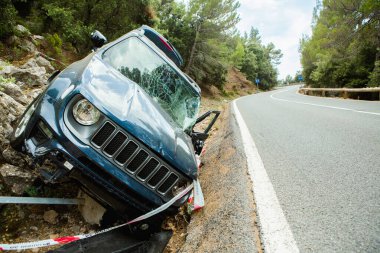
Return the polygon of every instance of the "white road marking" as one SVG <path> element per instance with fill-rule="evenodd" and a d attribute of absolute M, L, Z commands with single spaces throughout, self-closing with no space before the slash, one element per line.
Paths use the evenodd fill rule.
<path fill-rule="evenodd" d="M 271 182 L 267 174 L 263 163 L 255 144 L 243 119 L 236 105 L 236 99 L 233 104 L 234 113 L 241 132 L 242 140 L 247 158 L 248 169 L 253 185 L 253 190 L 260 224 L 262 240 L 265 252 L 299 252 L 297 245 L 278 200 Z"/>
<path fill-rule="evenodd" d="M 349 111 L 358 113 L 369 114 L 373 115 L 380 116 L 380 113 L 371 112 L 358 110 L 348 108 L 331 106 L 324 105 L 311 103 L 297 101 L 284 99 L 276 97 L 274 95 L 288 91 L 291 91 L 288 89 L 286 90 L 282 90 L 274 93 L 270 95 L 271 98 L 275 100 L 281 101 L 294 103 L 308 105 L 314 106 L 327 108 L 334 109 Z"/>

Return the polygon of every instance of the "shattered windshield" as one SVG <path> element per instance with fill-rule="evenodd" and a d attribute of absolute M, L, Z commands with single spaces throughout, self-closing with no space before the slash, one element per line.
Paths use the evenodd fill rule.
<path fill-rule="evenodd" d="M 172 67 L 144 43 L 136 37 L 131 37 L 117 44 L 106 51 L 103 55 L 103 59 L 124 75 L 138 84 L 173 118 L 173 120 L 179 124 L 183 130 L 189 130 L 194 125 L 199 110 L 200 102 L 200 97 L 192 88 L 188 82 Z"/>

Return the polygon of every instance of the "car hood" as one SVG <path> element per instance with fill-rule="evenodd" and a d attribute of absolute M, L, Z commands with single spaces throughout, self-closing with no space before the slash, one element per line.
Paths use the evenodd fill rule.
<path fill-rule="evenodd" d="M 188 176 L 195 179 L 197 175 L 197 165 L 191 139 L 147 93 L 138 85 L 129 79 L 94 55 L 83 71 L 80 82 L 80 92 L 101 111 L 108 117 L 162 157 L 170 164 Z"/>

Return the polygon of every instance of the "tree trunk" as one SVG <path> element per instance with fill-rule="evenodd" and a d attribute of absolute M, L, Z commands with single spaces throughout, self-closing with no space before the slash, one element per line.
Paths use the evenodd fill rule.
<path fill-rule="evenodd" d="M 196 28 L 196 32 L 194 42 L 192 46 L 190 54 L 188 63 L 185 69 L 185 73 L 189 74 L 190 69 L 193 64 L 195 52 L 196 50 L 196 46 L 198 41 L 199 33 L 201 25 L 200 23 Z"/>

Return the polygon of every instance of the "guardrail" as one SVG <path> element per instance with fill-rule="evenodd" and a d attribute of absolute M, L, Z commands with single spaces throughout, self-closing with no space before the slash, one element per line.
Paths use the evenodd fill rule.
<path fill-rule="evenodd" d="M 345 98 L 354 98 L 361 99 L 360 94 L 364 93 L 365 94 L 361 96 L 367 98 L 372 98 L 368 100 L 380 100 L 380 87 L 375 87 L 373 88 L 301 88 L 300 87 L 299 92 L 306 95 L 315 95 L 319 94 L 324 97 L 333 95 L 337 94 L 342 97 Z"/>

